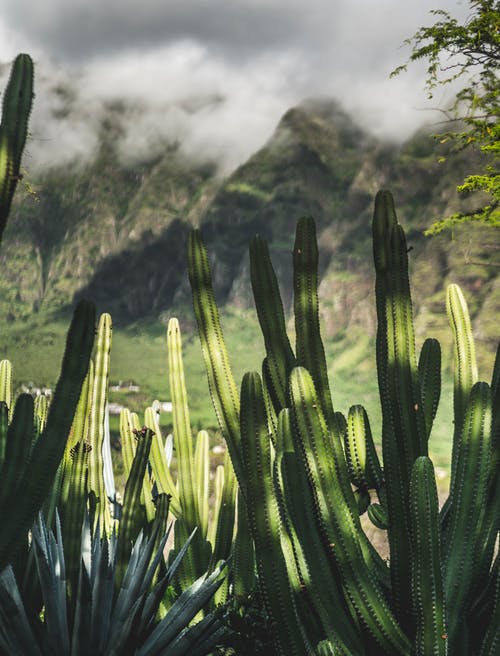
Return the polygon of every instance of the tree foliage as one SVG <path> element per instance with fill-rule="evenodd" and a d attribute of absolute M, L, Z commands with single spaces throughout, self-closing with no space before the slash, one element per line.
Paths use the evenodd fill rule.
<path fill-rule="evenodd" d="M 420 28 L 405 43 L 413 48 L 407 63 L 395 69 L 390 76 L 394 76 L 406 70 L 409 63 L 421 60 L 428 60 L 426 88 L 429 99 L 433 97 L 436 87 L 453 84 L 458 80 L 463 83 L 446 113 L 451 124 L 459 127 L 435 136 L 443 143 L 450 141 L 455 151 L 470 147 L 478 149 L 484 154 L 485 164 L 483 169 L 467 176 L 457 188 L 458 192 L 467 193 L 481 191 L 479 206 L 465 213 L 458 212 L 433 224 L 425 234 L 434 234 L 465 220 L 485 222 L 500 227 L 500 0 L 469 0 L 470 10 L 466 19 L 461 23 L 446 11 L 438 9 L 430 13 L 438 19 L 433 26 Z"/>

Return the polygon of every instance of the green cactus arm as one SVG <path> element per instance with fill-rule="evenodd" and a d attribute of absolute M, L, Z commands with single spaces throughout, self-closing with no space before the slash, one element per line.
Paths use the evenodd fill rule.
<path fill-rule="evenodd" d="M 135 452 L 134 443 L 134 430 L 139 428 L 139 423 L 137 420 L 137 426 L 133 421 L 131 412 L 126 407 L 120 411 L 120 427 L 121 447 L 124 467 L 125 477 L 128 478 L 132 464 Z"/>
<path fill-rule="evenodd" d="M 476 578 L 478 590 L 486 588 L 491 574 L 491 564 L 497 549 L 496 545 L 500 529 L 500 388 L 499 384 L 500 372 L 500 344 L 499 342 L 493 370 L 491 389 L 491 429 L 488 434 L 490 443 L 490 454 L 488 466 L 488 476 L 486 497 L 481 522 L 481 531 L 482 539 L 476 555 L 477 569 L 478 573 Z M 447 529 L 447 523 L 444 522 L 445 534 Z M 448 503 L 448 514 L 451 507 Z"/>
<path fill-rule="evenodd" d="M 110 355 L 112 336 L 112 322 L 109 314 L 105 313 L 100 316 L 94 360 L 94 377 L 92 393 L 92 400 L 89 429 L 89 440 L 92 448 L 89 454 L 89 469 L 88 484 L 91 503 L 95 505 L 95 512 L 94 521 L 100 525 L 102 531 L 109 537 L 112 530 L 112 520 L 105 487 L 103 470 L 104 466 L 102 453 L 104 438 L 105 414 L 108 395 L 108 385 L 110 361 Z"/>
<path fill-rule="evenodd" d="M 492 378 L 491 391 L 492 402 L 491 433 L 491 453 L 488 478 L 488 488 L 483 529 L 486 537 L 483 544 L 481 569 L 483 578 L 487 578 L 494 552 L 496 542 L 500 529 L 500 409 L 500 343 L 499 343 L 495 360 Z"/>
<path fill-rule="evenodd" d="M 29 394 L 21 394 L 18 398 L 15 405 L 11 423 L 8 428 L 6 439 L 5 458 L 0 473 L 0 479 L 2 483 L 0 490 L 0 507 L 7 507 L 12 496 L 16 493 L 20 473 L 26 469 L 32 446 L 34 435 L 34 406 L 33 397 Z"/>
<path fill-rule="evenodd" d="M 66 509 L 61 527 L 64 546 L 68 596 L 68 600 L 73 609 L 75 605 L 81 561 L 81 547 L 83 519 L 87 510 L 87 486 L 88 464 L 88 451 L 86 447 L 86 442 L 82 440 L 73 452 L 72 459 L 66 470 L 67 486 L 65 492 L 65 503 Z"/>
<path fill-rule="evenodd" d="M 191 533 L 195 526 L 200 526 L 200 515 L 197 494 L 195 488 L 195 476 L 193 446 L 193 441 L 189 413 L 182 358 L 182 345 L 178 319 L 173 318 L 168 323 L 167 334 L 169 381 L 172 404 L 172 415 L 174 442 L 177 456 L 178 472 L 178 485 L 182 514 L 188 526 L 187 533 Z"/>
<path fill-rule="evenodd" d="M 136 453 L 136 443 L 142 428 L 137 414 L 124 409 L 120 414 L 120 432 L 122 443 L 122 451 L 125 473 L 127 480 L 130 475 L 133 463 Z M 152 494 L 152 486 L 148 471 L 146 471 L 142 481 L 142 486 L 139 503 L 145 514 L 145 520 L 149 525 L 155 517 L 155 509 Z M 153 432 L 155 424 L 152 420 L 152 408 L 147 408 L 145 415 L 145 427 Z M 153 443 L 155 438 L 153 433 Z"/>
<path fill-rule="evenodd" d="M 49 405 L 48 400 L 46 396 L 41 394 L 35 398 L 34 407 L 35 431 L 37 440 L 43 431 L 45 427 L 48 413 Z"/>
<path fill-rule="evenodd" d="M 324 536 L 325 544 L 330 545 L 337 566 L 341 574 L 344 589 L 360 619 L 387 654 L 410 654 L 410 645 L 387 603 L 375 563 L 369 566 L 365 560 L 370 554 L 363 550 L 361 544 L 364 535 L 361 529 L 357 510 L 346 468 L 331 456 L 330 435 L 320 407 L 312 379 L 308 371 L 298 366 L 292 372 L 290 380 L 294 443 L 295 451 L 302 459 L 315 501 L 316 512 L 315 518 Z"/>
<path fill-rule="evenodd" d="M 5 458 L 5 453 L 7 441 L 7 436 L 9 424 L 9 409 L 7 405 L 4 401 L 0 401 L 0 471 L 1 471 Z"/>
<path fill-rule="evenodd" d="M 460 433 L 471 388 L 478 379 L 478 373 L 475 352 L 475 346 L 467 304 L 459 285 L 453 284 L 447 287 L 446 306 L 450 324 L 454 335 L 454 357 L 455 361 L 454 374 L 454 423 L 456 435 Z"/>
<path fill-rule="evenodd" d="M 313 495 L 309 487 L 306 474 L 293 448 L 292 425 L 290 410 L 286 409 L 280 413 L 278 421 L 278 442 L 281 448 L 278 450 L 277 465 L 289 522 L 288 530 L 293 534 L 292 542 L 299 571 L 302 597 L 307 596 L 307 603 L 311 604 L 318 616 L 326 636 L 336 644 L 337 648 L 341 647 L 353 656 L 365 653 L 359 636 L 356 616 L 351 615 L 343 590 L 339 574 L 330 548 L 326 548 L 316 517 L 317 512 Z"/>
<path fill-rule="evenodd" d="M 228 450 L 226 450 L 224 459 L 222 488 L 220 492 L 219 502 L 214 504 L 214 517 L 212 523 L 214 534 L 213 544 L 212 567 L 222 560 L 227 560 L 231 554 L 235 530 L 236 504 L 236 497 L 238 488 L 236 478 Z"/>
<path fill-rule="evenodd" d="M 79 448 L 78 442 L 82 442 L 81 447 L 86 450 L 90 449 L 89 443 L 85 441 L 88 435 L 93 379 L 93 363 L 90 359 L 88 371 L 83 383 L 80 398 L 75 413 L 62 460 L 60 464 L 51 490 L 44 504 L 44 515 L 47 526 L 52 526 L 54 521 L 56 506 L 65 530 L 64 517 L 74 519 L 78 524 L 78 550 L 80 545 L 80 537 L 83 515 L 78 515 L 78 503 L 73 510 L 68 504 L 68 491 L 71 486 L 79 484 L 80 480 L 76 481 L 72 480 L 72 472 L 75 458 L 73 452 Z M 47 398 L 38 396 L 35 401 L 35 431 L 39 437 L 45 425 L 47 417 Z M 88 466 L 88 457 L 85 457 L 85 482 Z M 86 490 L 84 506 L 86 507 Z M 79 569 L 79 560 L 76 565 Z"/>
<path fill-rule="evenodd" d="M 396 216 L 392 195 L 385 190 L 376 195 L 372 227 L 373 237 L 373 251 L 376 274 L 377 335 L 376 340 L 377 371 L 382 414 L 382 447 L 386 485 L 390 551 L 390 571 L 396 614 L 405 631 L 411 634 L 414 630 L 411 612 L 411 587 L 406 568 L 410 558 L 409 495 L 410 476 L 414 460 L 419 456 L 427 456 L 427 435 L 416 360 L 411 298 L 408 276 L 408 260 L 405 236 Z"/>
<path fill-rule="evenodd" d="M 387 511 L 386 507 L 378 503 L 373 503 L 368 506 L 367 513 L 370 520 L 376 527 L 382 530 L 387 530 L 388 526 L 388 522 Z"/>
<path fill-rule="evenodd" d="M 118 593 L 126 571 L 133 545 L 145 523 L 145 514 L 140 502 L 143 485 L 143 481 L 148 461 L 153 435 L 151 429 L 145 428 L 138 432 L 138 444 L 128 479 L 125 488 L 122 515 L 118 537 L 116 557 L 115 592 Z"/>
<path fill-rule="evenodd" d="M 151 407 L 146 410 L 145 417 L 145 425 L 154 432 L 150 455 L 150 460 L 152 471 L 158 490 L 158 494 L 167 494 L 170 498 L 170 510 L 176 518 L 180 517 L 182 513 L 178 490 L 172 477 L 170 471 L 162 441 L 161 432 L 158 420 L 158 413 Z M 126 430 L 126 425 L 131 426 L 130 420 L 125 421 L 126 415 L 124 421 L 124 433 Z"/>
<path fill-rule="evenodd" d="M 441 350 L 438 340 L 431 338 L 425 340 L 420 353 L 418 364 L 418 369 L 421 388 L 422 402 L 425 419 L 427 438 L 429 438 L 439 403 L 441 388 Z"/>
<path fill-rule="evenodd" d="M 240 490 L 238 488 L 237 495 L 237 510 L 236 515 L 237 525 L 232 556 L 232 575 L 233 591 L 236 601 L 244 603 L 249 600 L 256 587 L 255 550 L 248 519 L 245 503 Z"/>
<path fill-rule="evenodd" d="M 0 126 L 0 242 L 6 225 L 11 205 L 13 193 L 13 183 L 17 184 L 14 172 L 14 164 L 13 149 L 7 133 L 1 124 Z"/>
<path fill-rule="evenodd" d="M 450 497 L 452 501 L 443 542 L 443 547 L 445 566 L 445 589 L 449 620 L 450 649 L 453 654 L 461 640 L 461 618 L 468 609 L 471 602 L 470 596 L 481 564 L 481 549 L 484 537 L 483 533 L 491 446 L 490 434 L 491 424 L 491 392 L 487 383 L 479 382 L 473 385 L 466 408 L 457 449 L 456 465 L 454 475 L 450 485 Z"/>
<path fill-rule="evenodd" d="M 95 310 L 93 305 L 85 301 L 80 301 L 75 310 L 68 334 L 61 372 L 56 388 L 44 431 L 33 447 L 28 464 L 20 476 L 16 494 L 16 503 L 0 508 L 3 523 L 0 538 L 0 570 L 9 558 L 9 551 L 23 533 L 29 529 L 37 512 L 50 489 L 60 461 L 62 457 L 74 414 L 80 395 L 82 385 L 87 372 L 94 339 L 95 321 Z"/>
<path fill-rule="evenodd" d="M 500 341 L 498 344 L 493 370 L 491 386 L 492 404 L 492 421 L 491 430 L 492 452 L 492 458 L 490 468 L 490 493 L 489 498 L 499 500 L 500 495 L 499 484 L 500 477 L 498 474 L 500 467 Z M 500 508 L 496 518 L 500 518 Z"/>
<path fill-rule="evenodd" d="M 251 532 L 254 542 L 259 584 L 264 604 L 273 624 L 273 638 L 277 654 L 310 654 L 310 649 L 300 629 L 281 546 L 279 513 L 273 487 L 270 443 L 269 439 L 261 379 L 257 373 L 248 373 L 243 378 L 241 392 L 241 440 L 244 468 L 247 484 L 246 505 Z"/>
<path fill-rule="evenodd" d="M 318 253 L 314 220 L 309 217 L 303 217 L 297 223 L 293 257 L 294 304 L 296 339 L 296 348 L 297 364 L 304 367 L 310 372 L 318 393 L 318 398 L 328 426 L 332 428 L 334 421 L 334 414 L 328 378 L 328 372 L 323 344 L 320 331 L 318 301 Z M 340 454 L 337 449 L 336 455 Z"/>
<path fill-rule="evenodd" d="M 427 656 L 432 653 L 438 656 L 445 656 L 448 652 L 444 590 L 441 567 L 440 534 L 437 491 L 433 465 L 429 458 L 424 456 L 417 459 L 413 467 L 410 489 L 411 506 L 412 547 L 411 572 L 414 608 L 417 620 L 417 628 L 415 640 L 415 656 Z"/>
<path fill-rule="evenodd" d="M 350 406 L 348 413 L 347 428 L 344 439 L 346 459 L 350 474 L 351 482 L 357 487 L 365 490 L 370 489 L 376 489 L 380 497 L 383 486 L 383 474 L 373 440 L 368 415 L 362 405 Z"/>
<path fill-rule="evenodd" d="M 31 57 L 26 54 L 20 54 L 14 59 L 9 80 L 4 93 L 2 108 L 2 117 L 0 129 L 0 242 L 6 224 L 12 200 L 20 175 L 20 165 L 28 130 L 28 122 L 33 100 L 33 89 L 34 69 Z"/>
<path fill-rule="evenodd" d="M 467 304 L 459 285 L 454 284 L 447 286 L 446 299 L 446 306 L 449 322 L 453 332 L 454 354 L 454 424 L 451 473 L 452 480 L 456 467 L 461 429 L 465 414 L 465 410 L 472 386 L 478 379 L 478 372 L 475 351 L 475 346 Z M 442 517 L 444 521 L 452 500 L 451 495 L 442 511 Z"/>
<path fill-rule="evenodd" d="M 251 240 L 249 251 L 251 280 L 256 309 L 264 340 L 266 352 L 267 372 L 266 383 L 277 413 L 287 405 L 287 382 L 288 376 L 295 363 L 295 358 L 286 331 L 284 311 L 278 284 L 276 277 L 269 255 L 267 244 L 260 236 L 256 236 Z"/>
<path fill-rule="evenodd" d="M 88 454 L 91 447 L 88 439 L 93 383 L 93 364 L 90 360 L 89 369 L 84 381 L 70 432 L 71 438 L 68 442 L 65 452 L 62 482 L 58 504 L 65 555 L 65 560 L 67 575 L 69 602 L 73 605 L 76 601 L 75 596 L 78 584 L 81 555 L 81 542 L 82 528 L 87 507 L 87 496 Z"/>
<path fill-rule="evenodd" d="M 214 477 L 213 494 L 213 516 L 208 526 L 207 537 L 212 546 L 215 544 L 218 518 L 222 502 L 222 495 L 224 484 L 224 466 L 219 464 L 216 468 Z"/>
<path fill-rule="evenodd" d="M 9 80 L 4 93 L 2 108 L 2 126 L 6 131 L 13 146 L 15 157 L 15 166 L 18 171 L 26 140 L 28 128 L 28 121 L 32 106 L 33 98 L 34 67 L 31 57 L 26 54 L 20 54 L 14 59 Z"/>
<path fill-rule="evenodd" d="M 5 402 L 11 414 L 13 407 L 12 376 L 12 366 L 9 360 L 3 359 L 5 360 L 0 361 L 0 402 Z"/>
<path fill-rule="evenodd" d="M 280 522 L 282 528 L 280 532 L 281 546 L 286 565 L 288 576 L 296 604 L 299 617 L 305 617 L 303 610 L 307 615 L 307 608 L 315 601 L 311 599 L 310 589 L 311 581 L 303 547 L 300 541 L 298 532 L 291 516 L 291 511 L 286 500 L 287 491 L 285 485 L 285 479 L 286 471 L 284 461 L 290 450 L 293 455 L 292 437 L 289 430 L 290 418 L 289 408 L 285 408 L 279 413 L 276 429 L 276 437 L 272 444 L 275 444 L 272 473 L 273 477 L 274 490 L 278 506 Z M 311 626 L 308 633 L 314 643 L 311 633 Z"/>
<path fill-rule="evenodd" d="M 194 230 L 190 233 L 188 245 L 188 268 L 194 307 L 211 396 L 218 422 L 229 449 L 235 472 L 240 486 L 244 494 L 245 481 L 241 464 L 239 416 L 239 394 L 231 370 L 211 281 L 209 262 L 199 231 Z"/>
<path fill-rule="evenodd" d="M 196 501 L 198 512 L 199 530 L 203 537 L 207 537 L 209 514 L 209 487 L 210 471 L 209 448 L 209 437 L 207 431 L 201 429 L 198 433 L 196 438 L 193 463 L 194 469 L 193 485 L 196 496 Z"/>

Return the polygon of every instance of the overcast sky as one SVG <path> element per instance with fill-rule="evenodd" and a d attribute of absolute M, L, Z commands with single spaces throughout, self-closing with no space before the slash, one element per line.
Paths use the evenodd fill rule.
<path fill-rule="evenodd" d="M 468 13 L 466 0 L 38 0 L 2 0 L 0 15 L 0 61 L 8 62 L 19 52 L 29 52 L 36 61 L 36 100 L 26 164 L 49 166 L 75 160 L 86 161 L 95 153 L 98 127 L 106 105 L 124 99 L 129 104 L 120 151 L 124 158 L 145 159 L 168 141 L 179 140 L 186 155 L 217 159 L 226 173 L 258 149 L 272 133 L 283 112 L 306 97 L 333 96 L 369 130 L 379 136 L 402 140 L 423 123 L 436 121 L 438 116 L 429 111 L 431 106 L 445 106 L 447 100 L 438 94 L 430 104 L 424 91 L 425 68 L 412 65 L 407 73 L 389 80 L 391 70 L 405 61 L 410 51 L 401 43 L 421 26 L 435 22 L 429 11 L 441 7 L 461 19 Z M 53 93 L 58 86 L 69 84 L 73 87 L 73 96 L 62 98 Z M 67 117 L 62 110 L 70 104 L 71 111 Z"/>

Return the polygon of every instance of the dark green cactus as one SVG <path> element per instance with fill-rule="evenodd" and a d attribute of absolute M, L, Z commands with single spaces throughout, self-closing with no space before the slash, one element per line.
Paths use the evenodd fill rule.
<path fill-rule="evenodd" d="M 276 653 L 301 655 L 311 653 L 311 648 L 298 622 L 284 556 L 281 549 L 278 505 L 274 493 L 272 475 L 271 448 L 267 427 L 267 421 L 261 380 L 258 374 L 249 373 L 243 378 L 241 394 L 241 439 L 243 462 L 247 493 L 246 508 L 255 548 L 256 559 L 259 576 L 259 586 L 266 610 L 274 622 L 273 632 Z"/>
<path fill-rule="evenodd" d="M 455 416 L 450 497 L 439 514 L 434 469 L 427 455 L 429 438 L 439 402 L 441 355 L 437 340 L 425 340 L 417 364 L 405 234 L 398 223 L 390 193 L 380 191 L 374 204 L 373 243 L 376 274 L 377 338 L 377 369 L 383 420 L 381 430 L 383 463 L 379 461 L 366 411 L 360 406 L 351 406 L 347 420 L 333 408 L 318 315 L 317 262 L 314 223 L 309 218 L 299 220 L 294 251 L 294 294 L 296 355 L 289 344 L 278 287 L 265 242 L 257 237 L 250 244 L 252 286 L 266 349 L 262 380 L 255 372 L 243 378 L 240 414 L 209 275 L 208 259 L 197 231 L 190 240 L 189 265 L 194 304 L 213 401 L 240 483 L 256 554 L 259 590 L 272 623 L 275 654 L 288 652 L 355 655 L 422 654 L 493 655 L 499 644 L 499 558 L 494 549 L 500 523 L 500 354 L 496 360 L 491 387 L 477 382 L 473 338 L 465 302 L 456 285 L 449 288 L 447 304 L 455 340 Z M 389 533 L 390 563 L 383 562 L 365 535 L 358 516 L 366 510 L 373 523 Z M 247 595 L 252 578 L 234 584 Z"/>
<path fill-rule="evenodd" d="M 9 81 L 4 93 L 2 108 L 2 117 L 0 127 L 0 242 L 5 228 L 13 197 L 17 184 L 20 179 L 20 163 L 26 140 L 28 128 L 28 122 L 33 100 L 33 63 L 30 56 L 26 54 L 19 54 L 13 62 Z"/>
<path fill-rule="evenodd" d="M 425 456 L 417 458 L 413 466 L 410 491 L 411 501 L 412 552 L 411 571 L 414 605 L 417 615 L 416 621 L 415 654 L 419 656 L 435 655 L 444 656 L 448 653 L 444 588 L 442 570 L 442 557 L 440 543 L 438 501 L 434 470 L 431 460 Z"/>
<path fill-rule="evenodd" d="M 76 307 L 68 335 L 61 371 L 45 426 L 39 438 L 33 443 L 35 429 L 34 425 L 33 402 L 22 401 L 23 411 L 11 430 L 17 431 L 18 421 L 24 424 L 26 431 L 16 447 L 10 448 L 8 434 L 4 461 L 0 472 L 1 490 L 0 514 L 2 518 L 2 531 L 0 537 L 0 570 L 6 564 L 23 535 L 27 533 L 37 513 L 50 491 L 64 451 L 83 384 L 88 368 L 94 339 L 95 323 L 95 310 L 93 305 L 82 300 Z M 5 484 L 13 472 L 16 481 Z M 10 464 L 15 460 L 17 465 Z"/>

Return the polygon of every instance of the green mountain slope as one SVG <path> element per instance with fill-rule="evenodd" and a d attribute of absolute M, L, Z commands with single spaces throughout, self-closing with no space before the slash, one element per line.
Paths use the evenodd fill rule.
<path fill-rule="evenodd" d="M 314 215 L 320 246 L 322 324 L 332 367 L 331 374 L 345 381 L 357 376 L 373 378 L 373 359 L 366 354 L 375 334 L 370 218 L 375 191 L 383 187 L 393 190 L 400 219 L 408 233 L 418 341 L 429 334 L 441 338 L 445 349 L 450 347 L 449 331 L 444 309 L 444 286 L 457 281 L 467 293 L 478 343 L 479 360 L 486 376 L 498 338 L 500 284 L 497 277 L 500 265 L 498 232 L 490 228 L 468 226 L 436 238 L 424 238 L 422 232 L 434 220 L 475 199 L 458 199 L 455 187 L 472 170 L 475 154 L 463 153 L 438 164 L 438 157 L 447 154 L 422 131 L 401 146 L 380 143 L 352 121 L 331 99 L 307 102 L 286 112 L 269 141 L 224 181 L 218 176 L 216 164 L 197 164 L 183 159 L 176 144 L 167 147 L 160 158 L 141 164 L 121 164 L 114 147 L 116 123 L 104 126 L 101 151 L 93 164 L 82 170 L 52 170 L 31 180 L 34 193 L 20 191 L 1 247 L 0 316 L 7 355 L 16 357 L 21 344 L 26 355 L 18 367 L 21 379 L 30 377 L 34 382 L 51 382 L 52 349 L 59 344 L 61 328 L 76 297 L 85 296 L 97 302 L 99 310 L 111 312 L 116 326 L 123 328 L 116 353 L 115 378 L 142 378 L 148 394 L 157 395 L 165 366 L 156 356 L 162 328 L 157 322 L 175 312 L 186 333 L 188 365 L 196 372 L 192 385 L 198 390 L 200 371 L 187 282 L 184 241 L 191 226 L 200 225 L 212 260 L 217 299 L 223 304 L 238 366 L 257 366 L 262 347 L 251 311 L 247 242 L 256 231 L 268 238 L 287 307 L 291 304 L 291 253 L 296 221 L 302 214 Z M 37 361 L 29 361 L 29 345 L 44 344 L 47 361 L 42 381 L 37 381 Z M 150 356 L 140 356 L 149 335 L 154 343 Z M 237 336 L 245 325 L 245 344 Z"/>

